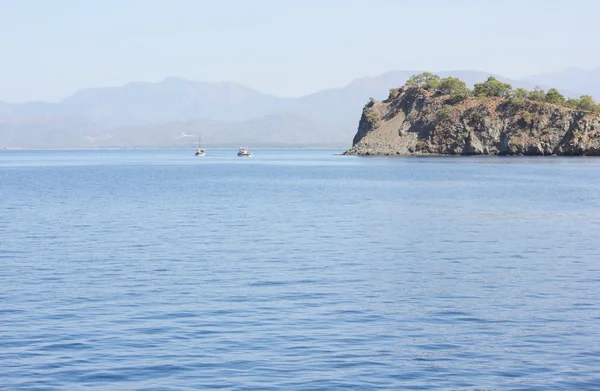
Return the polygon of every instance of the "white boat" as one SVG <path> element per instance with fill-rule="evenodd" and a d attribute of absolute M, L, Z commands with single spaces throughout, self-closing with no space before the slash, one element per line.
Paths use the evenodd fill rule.
<path fill-rule="evenodd" d="M 205 156 L 206 153 L 204 149 L 201 148 L 201 137 L 199 133 L 199 142 L 198 147 L 195 152 L 195 156 Z"/>
<path fill-rule="evenodd" d="M 252 155 L 252 153 L 248 150 L 246 148 L 242 148 L 240 147 L 238 152 L 237 155 L 237 156 L 242 157 L 251 157 Z"/>

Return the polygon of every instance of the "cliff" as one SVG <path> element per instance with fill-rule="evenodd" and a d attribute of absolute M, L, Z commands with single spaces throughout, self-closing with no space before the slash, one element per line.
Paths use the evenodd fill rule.
<path fill-rule="evenodd" d="M 399 90 L 397 96 L 381 102 L 371 100 L 364 108 L 352 147 L 343 154 L 351 155 L 547 155 L 600 156 L 600 118 L 599 114 L 523 99 L 465 97 L 461 98 L 436 94 L 420 88 L 405 86 Z"/>

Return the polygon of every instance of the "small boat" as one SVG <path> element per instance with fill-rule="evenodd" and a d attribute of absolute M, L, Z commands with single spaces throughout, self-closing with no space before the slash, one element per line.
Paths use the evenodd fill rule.
<path fill-rule="evenodd" d="M 239 148 L 239 150 L 237 154 L 237 156 L 242 157 L 251 157 L 252 155 L 252 153 L 248 150 L 245 148 Z"/>
<path fill-rule="evenodd" d="M 198 147 L 195 152 L 195 156 L 205 156 L 206 153 L 204 149 L 201 148 L 201 137 L 199 133 L 199 140 Z"/>

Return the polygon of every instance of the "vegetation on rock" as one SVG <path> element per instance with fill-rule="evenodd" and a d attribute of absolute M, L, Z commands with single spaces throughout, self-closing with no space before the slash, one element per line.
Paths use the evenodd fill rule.
<path fill-rule="evenodd" d="M 423 73 L 411 76 L 406 83 L 408 85 L 413 87 L 422 88 L 428 90 L 437 90 L 440 83 L 441 78 L 435 74 L 428 72 Z"/>
<path fill-rule="evenodd" d="M 365 155 L 535 155 L 545 156 L 554 155 L 600 156 L 600 106 L 588 95 L 567 99 L 554 87 L 546 91 L 538 87 L 531 91 L 521 88 L 513 89 L 511 85 L 491 77 L 469 89 L 464 81 L 454 77 L 441 78 L 431 73 L 424 73 L 411 77 L 403 87 L 390 89 L 387 100 L 379 101 L 371 98 L 365 106 L 352 147 L 344 154 Z"/>
<path fill-rule="evenodd" d="M 558 92 L 555 88 L 551 88 L 546 94 L 544 98 L 544 102 L 548 103 L 564 106 L 566 102 L 566 100 L 564 96 Z"/>
<path fill-rule="evenodd" d="M 555 88 L 551 88 L 546 92 L 542 88 L 538 87 L 531 91 L 521 88 L 513 89 L 511 85 L 500 81 L 491 75 L 486 81 L 475 84 L 473 90 L 469 89 L 464 81 L 454 77 L 441 78 L 433 73 L 427 72 L 411 76 L 406 83 L 407 86 L 421 88 L 439 95 L 449 95 L 455 98 L 453 102 L 458 102 L 467 97 L 472 96 L 482 98 L 508 98 L 516 104 L 523 103 L 519 100 L 529 100 L 539 102 L 543 102 L 578 110 L 600 112 L 600 104 L 595 103 L 591 96 L 587 95 L 583 95 L 578 99 L 571 98 L 567 99 Z M 388 100 L 397 98 L 399 90 L 396 88 L 391 88 Z"/>
<path fill-rule="evenodd" d="M 470 91 L 469 90 L 465 82 L 457 78 L 453 77 L 449 77 L 440 80 L 438 88 L 438 93 L 446 95 L 468 95 Z"/>
<path fill-rule="evenodd" d="M 479 97 L 499 97 L 506 98 L 511 96 L 512 91 L 512 87 L 510 84 L 504 83 L 498 80 L 495 77 L 491 76 L 484 82 L 474 84 L 473 95 Z"/>
<path fill-rule="evenodd" d="M 370 123 L 374 123 L 378 122 L 380 119 L 380 117 L 377 112 L 376 112 L 372 110 L 367 110 L 365 114 Z"/>

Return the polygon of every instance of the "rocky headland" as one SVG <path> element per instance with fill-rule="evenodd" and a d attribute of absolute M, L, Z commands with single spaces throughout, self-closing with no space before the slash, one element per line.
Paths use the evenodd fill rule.
<path fill-rule="evenodd" d="M 470 90 L 459 79 L 449 80 L 444 87 L 444 79 L 431 81 L 421 78 L 398 89 L 390 89 L 390 96 L 384 101 L 371 100 L 365 105 L 352 146 L 344 155 L 377 155 L 381 156 L 414 155 L 527 155 L 600 156 L 600 121 L 599 106 L 585 96 L 567 100 L 555 91 L 512 91 L 510 86 L 491 79 Z"/>

